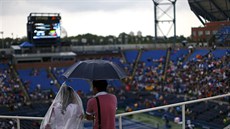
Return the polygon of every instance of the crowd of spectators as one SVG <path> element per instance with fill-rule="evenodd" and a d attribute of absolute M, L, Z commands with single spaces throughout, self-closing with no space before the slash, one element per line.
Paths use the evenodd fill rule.
<path fill-rule="evenodd" d="M 160 58 L 159 60 L 153 59 L 146 60 L 154 65 L 147 66 L 145 61 L 141 61 L 126 63 L 124 59 L 120 59 L 120 62 L 125 69 L 129 76 L 128 78 L 124 80 L 124 85 L 119 88 L 111 86 L 108 91 L 117 94 L 119 104 L 126 111 L 130 111 L 160 106 L 192 99 L 196 99 L 218 95 L 228 93 L 230 90 L 229 83 L 229 77 L 230 73 L 229 69 L 230 65 L 230 55 L 228 51 L 222 58 L 216 58 L 210 52 L 205 56 L 197 57 L 196 59 L 185 62 L 186 55 L 184 55 L 177 60 L 177 62 L 170 61 L 166 71 L 164 71 L 165 57 Z M 1 91 L 0 96 L 0 105 L 6 105 L 12 111 L 26 104 L 28 101 L 25 96 L 23 91 L 20 87 L 19 83 L 20 79 L 14 75 L 11 67 L 4 69 L 0 69 L 0 87 Z M 49 100 L 55 97 L 52 91 L 48 92 L 43 92 L 38 84 L 37 87 L 32 93 L 28 93 L 30 100 L 34 101 L 45 100 Z M 167 111 L 175 115 L 181 114 L 181 109 L 177 107 L 167 109 Z M 223 123 L 229 123 L 230 119 L 230 113 L 229 111 L 223 119 Z M 31 72 L 31 76 L 35 76 L 39 75 L 39 69 L 33 69 Z M 23 82 L 24 87 L 28 90 L 30 86 L 30 81 L 28 80 Z M 82 91 L 78 91 L 84 102 L 89 96 L 86 96 Z M 63 72 L 63 69 L 52 68 L 58 73 Z M 192 112 L 188 107 L 185 112 L 188 114 Z M 222 101 L 229 101 L 229 98 L 223 98 Z M 166 72 L 166 76 L 164 76 L 164 72 Z"/>
<path fill-rule="evenodd" d="M 17 126 L 16 121 L 17 120 L 12 120 L 14 119 L 10 120 L 0 120 L 0 129 L 17 129 L 16 124 Z"/>
<path fill-rule="evenodd" d="M 229 82 L 230 70 L 229 72 L 230 62 L 229 64 L 230 58 L 228 51 L 224 56 L 220 58 L 215 58 L 211 53 L 201 58 L 195 59 L 187 62 L 183 62 L 184 60 L 180 58 L 176 63 L 171 60 L 166 70 L 166 76 L 164 76 L 164 64 L 160 60 L 158 61 L 154 60 L 155 64 L 157 62 L 157 66 L 146 66 L 146 62 L 138 62 L 138 64 L 134 76 L 129 79 L 126 84 L 129 90 L 131 88 L 136 90 L 145 89 L 151 86 L 154 91 L 159 92 L 166 92 L 172 94 L 188 95 L 191 97 L 201 98 L 213 96 L 222 94 L 230 92 Z"/>
<path fill-rule="evenodd" d="M 20 88 L 19 83 L 20 79 L 15 76 L 13 72 L 12 67 L 8 67 L 5 69 L 0 69 L 0 105 L 4 105 L 10 108 L 8 109 L 12 111 L 12 110 L 20 108 L 25 102 L 26 100 L 26 98 L 22 89 Z"/>
<path fill-rule="evenodd" d="M 155 60 L 149 59 L 148 62 L 140 61 L 137 64 L 136 70 L 127 69 L 131 67 L 125 68 L 129 71 L 136 71 L 133 76 L 127 79 L 125 84 L 124 91 L 120 90 L 117 96 L 119 97 L 120 101 L 128 99 L 125 103 L 126 104 L 125 111 L 130 111 L 159 106 L 166 105 L 171 103 L 180 102 L 188 100 L 197 99 L 219 95 L 229 93 L 230 89 L 230 85 L 229 79 L 230 73 L 229 69 L 230 65 L 230 54 L 228 50 L 222 58 L 216 58 L 212 53 L 212 49 L 208 54 L 203 56 L 200 55 L 193 59 L 186 62 L 184 60 L 187 55 L 184 55 L 177 60 L 177 62 L 170 61 L 170 62 L 166 70 L 166 76 L 164 76 L 164 56 L 163 59 Z M 226 114 L 222 113 L 218 115 L 222 120 L 221 123 L 225 125 L 230 123 L 229 110 L 227 110 Z M 167 110 L 175 115 L 177 115 L 180 110 L 175 108 Z M 229 97 L 226 97 L 219 100 L 229 103 Z M 187 107 L 187 115 L 189 115 L 193 112 Z M 155 65 L 149 66 L 145 65 L 150 62 Z M 222 102 L 218 102 L 217 107 L 222 104 Z M 176 97 L 177 101 L 171 101 Z M 222 109 L 216 108 L 221 112 L 222 112 Z M 130 65 L 134 66 L 135 62 Z M 132 93 L 127 95 L 127 92 Z M 135 101 L 130 101 L 131 99 Z M 169 97 L 172 95 L 173 97 Z"/>
<path fill-rule="evenodd" d="M 209 97 L 217 95 L 224 94 L 228 93 L 230 90 L 229 83 L 230 85 L 229 75 L 230 77 L 230 70 L 229 72 L 230 62 L 229 64 L 230 59 L 229 52 L 226 52 L 226 53 L 223 57 L 219 58 L 215 58 L 212 54 L 211 52 L 206 55 L 200 58 L 194 59 L 185 63 L 179 62 L 175 65 L 175 63 L 174 62 L 170 62 L 170 64 L 167 70 L 166 80 L 165 81 L 165 85 L 167 92 L 172 92 L 170 93 L 189 95 L 193 97 L 200 98 Z"/>

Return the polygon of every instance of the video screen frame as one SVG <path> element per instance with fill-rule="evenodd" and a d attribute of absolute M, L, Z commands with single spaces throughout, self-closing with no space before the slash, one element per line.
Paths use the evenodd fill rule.
<path fill-rule="evenodd" d="M 54 13 L 54 16 L 53 13 L 32 13 L 28 16 L 27 29 L 27 35 L 28 41 L 32 43 L 36 46 L 47 46 L 54 45 L 60 42 L 61 34 L 61 17 L 59 13 Z"/>

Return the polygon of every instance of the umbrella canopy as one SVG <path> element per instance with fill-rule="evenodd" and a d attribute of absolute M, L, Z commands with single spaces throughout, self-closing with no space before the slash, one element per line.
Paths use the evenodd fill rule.
<path fill-rule="evenodd" d="M 80 61 L 74 64 L 66 70 L 63 74 L 63 76 L 69 79 L 72 78 L 76 78 L 94 80 L 103 80 L 118 79 L 122 79 L 126 77 L 127 76 L 123 69 L 116 64 L 110 61 L 102 60 L 86 60 L 84 61 Z"/>
<path fill-rule="evenodd" d="M 188 48 L 191 49 L 194 47 L 190 45 Z"/>
<path fill-rule="evenodd" d="M 24 43 L 20 44 L 20 47 L 23 48 L 27 48 L 34 47 L 34 45 L 28 42 L 22 42 Z"/>

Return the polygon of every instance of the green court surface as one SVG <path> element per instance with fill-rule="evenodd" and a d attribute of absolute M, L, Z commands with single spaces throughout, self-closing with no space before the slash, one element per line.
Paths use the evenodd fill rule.
<path fill-rule="evenodd" d="M 139 114 L 131 115 L 130 115 L 125 118 L 130 118 L 128 119 L 139 122 L 150 125 L 156 128 L 163 129 L 165 127 L 165 123 L 164 119 L 163 119 L 160 117 L 153 116 L 149 114 L 143 113 L 137 113 Z M 169 129 L 182 129 L 182 125 L 180 124 L 178 124 L 173 121 L 169 121 L 169 125 L 172 127 Z M 124 113 L 124 111 L 123 110 L 119 110 L 118 109 L 117 114 Z M 199 128 L 194 128 L 197 129 L 201 129 Z"/>
<path fill-rule="evenodd" d="M 146 114 L 141 113 L 139 114 L 138 114 L 131 116 L 131 119 L 144 123 L 149 124 L 155 127 L 163 128 L 165 125 L 165 121 L 161 118 L 153 116 Z M 179 125 L 171 121 L 170 120 L 169 125 L 172 127 L 169 129 L 178 129 L 182 128 L 182 125 Z"/>

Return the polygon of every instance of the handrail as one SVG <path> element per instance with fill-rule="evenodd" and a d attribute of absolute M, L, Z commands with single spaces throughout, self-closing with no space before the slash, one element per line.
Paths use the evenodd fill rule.
<path fill-rule="evenodd" d="M 139 113 L 149 112 L 152 111 L 166 108 L 178 106 L 182 106 L 182 129 L 185 129 L 185 105 L 199 102 L 210 100 L 221 98 L 225 97 L 230 96 L 230 93 L 225 94 L 221 95 L 205 98 L 194 100 L 182 102 L 168 105 L 161 106 L 152 108 L 144 109 L 136 111 L 129 112 L 120 114 L 117 114 L 116 117 L 119 117 L 119 129 L 122 129 L 122 117 L 124 116 L 131 115 Z"/>
<path fill-rule="evenodd" d="M 152 111 L 166 108 L 178 106 L 182 106 L 182 129 L 185 129 L 185 105 L 199 102 L 211 100 L 221 98 L 230 96 L 230 93 L 225 94 L 221 95 L 205 98 L 194 100 L 182 102 L 168 105 L 161 106 L 152 108 L 144 109 L 136 111 L 128 112 L 126 113 L 116 114 L 116 117 L 120 118 L 119 119 L 119 129 L 122 129 L 122 117 L 125 116 L 131 115 L 139 113 L 149 112 Z M 20 119 L 35 120 L 43 120 L 43 117 L 36 117 L 20 116 L 6 116 L 0 115 L 0 119 L 16 119 L 17 121 L 17 129 L 20 129 Z"/>
<path fill-rule="evenodd" d="M 17 121 L 17 129 L 20 129 L 20 119 L 34 120 L 43 120 L 43 117 L 35 117 L 21 116 L 1 116 L 0 114 L 0 120 L 1 118 L 4 119 L 2 118 L 9 119 L 16 119 Z"/>
<path fill-rule="evenodd" d="M 228 93 L 226 94 L 220 95 L 211 97 L 205 98 L 194 100 L 182 102 L 173 104 L 166 105 L 162 106 L 156 107 L 145 109 L 140 110 L 136 111 L 129 112 L 118 114 L 115 116 L 117 117 L 131 115 L 139 113 L 142 113 L 152 111 L 166 108 L 171 107 L 179 106 L 184 105 L 195 103 L 209 100 L 221 98 L 225 97 L 230 96 L 230 93 Z"/>
<path fill-rule="evenodd" d="M 36 117 L 22 116 L 6 116 L 0 115 L 0 118 L 11 119 L 21 119 L 34 120 L 43 120 L 43 117 Z"/>

